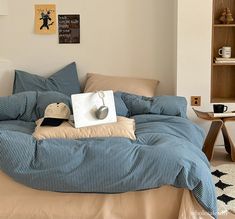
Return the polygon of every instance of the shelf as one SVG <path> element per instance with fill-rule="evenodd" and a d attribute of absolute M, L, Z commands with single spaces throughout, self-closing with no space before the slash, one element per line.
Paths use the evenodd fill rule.
<path fill-rule="evenodd" d="M 223 24 L 220 20 L 226 8 L 228 8 L 235 19 L 235 7 L 234 0 L 213 0 L 212 22 L 212 30 L 211 53 L 211 93 L 210 95 L 212 103 L 235 103 L 235 62 L 223 62 L 215 63 L 214 57 L 219 58 L 218 52 L 221 47 L 227 46 L 231 47 L 231 57 L 235 59 L 235 20 L 228 24 Z"/>
<path fill-rule="evenodd" d="M 225 97 L 212 97 L 211 99 L 211 103 L 234 103 L 235 101 L 235 97 L 229 97 L 231 98 Z"/>
<path fill-rule="evenodd" d="M 213 27 L 223 27 L 221 28 L 226 27 L 235 27 L 235 24 L 214 24 Z"/>
<path fill-rule="evenodd" d="M 211 65 L 216 66 L 231 66 L 235 65 L 235 63 L 214 63 Z"/>

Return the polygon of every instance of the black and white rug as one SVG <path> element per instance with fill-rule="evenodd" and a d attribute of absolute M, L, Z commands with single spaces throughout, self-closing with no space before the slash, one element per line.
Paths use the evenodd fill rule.
<path fill-rule="evenodd" d="M 218 212 L 221 213 L 231 212 L 231 213 L 235 214 L 235 164 L 225 164 L 214 167 L 211 167 L 211 171 L 213 179 L 215 184 L 217 196 Z"/>

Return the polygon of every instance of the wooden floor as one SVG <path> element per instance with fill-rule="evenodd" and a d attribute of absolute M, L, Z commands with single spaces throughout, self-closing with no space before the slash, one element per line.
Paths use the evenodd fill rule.
<path fill-rule="evenodd" d="M 229 156 L 226 152 L 224 148 L 224 147 L 220 146 L 222 147 L 216 147 L 213 158 L 211 162 L 212 165 L 215 166 L 223 164 L 232 163 L 235 165 L 235 162 L 232 162 L 230 157 Z M 224 216 L 219 216 L 218 219 L 235 219 L 235 214 L 228 213 L 228 215 Z"/>

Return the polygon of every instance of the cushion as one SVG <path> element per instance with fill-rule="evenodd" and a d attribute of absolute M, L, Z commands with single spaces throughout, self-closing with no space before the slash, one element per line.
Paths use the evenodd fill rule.
<path fill-rule="evenodd" d="M 146 79 L 135 78 L 125 77 L 110 76 L 91 73 L 87 73 L 87 80 L 85 86 L 84 92 L 94 92 L 100 90 L 109 90 L 126 92 L 144 96 L 148 96 L 150 97 L 155 95 L 156 93 L 156 89 L 159 82 L 158 80 Z"/>
<path fill-rule="evenodd" d="M 80 93 L 80 84 L 78 80 L 78 78 L 76 66 L 75 62 L 73 62 L 55 73 L 48 78 L 44 78 L 44 77 L 33 74 L 18 70 L 15 70 L 15 78 L 13 88 L 13 94 L 26 91 L 57 91 L 69 96 L 71 96 L 71 94 Z"/>
<path fill-rule="evenodd" d="M 69 122 L 64 122 L 59 126 L 56 127 L 44 126 L 41 127 L 40 125 L 43 119 L 40 119 L 36 122 L 37 126 L 33 135 L 37 140 L 52 138 L 78 139 L 80 138 L 101 137 L 125 137 L 134 140 L 136 139 L 135 134 L 135 123 L 134 119 L 131 119 L 123 117 L 117 117 L 117 122 L 115 123 L 106 124 L 87 127 L 79 128 L 77 129 L 72 126 Z"/>
<path fill-rule="evenodd" d="M 187 102 L 185 98 L 186 97 L 174 96 L 163 96 L 147 97 L 123 93 L 122 98 L 129 111 L 129 116 L 132 116 L 142 114 L 154 114 L 161 115 L 174 116 L 178 116 L 183 118 L 187 118 Z"/>

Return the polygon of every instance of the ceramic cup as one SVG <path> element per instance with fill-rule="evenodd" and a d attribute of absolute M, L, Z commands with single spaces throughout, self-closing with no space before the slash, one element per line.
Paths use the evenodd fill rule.
<path fill-rule="evenodd" d="M 231 47 L 223 46 L 225 47 L 223 47 L 218 50 L 218 53 L 221 57 L 222 55 L 222 58 L 231 58 Z"/>
<path fill-rule="evenodd" d="M 215 104 L 214 103 L 213 108 L 214 113 L 223 113 L 227 111 L 228 110 L 228 106 L 221 104 Z"/>

